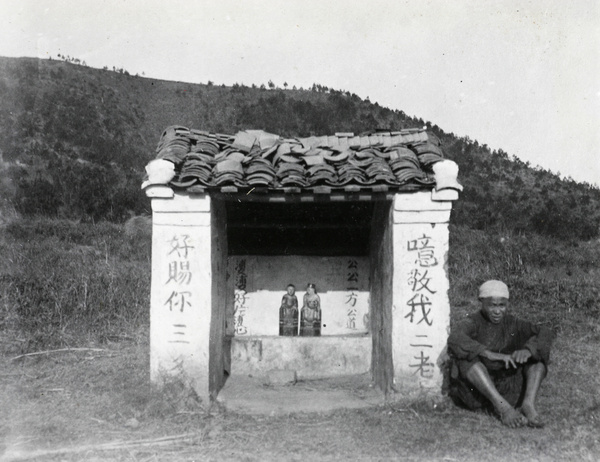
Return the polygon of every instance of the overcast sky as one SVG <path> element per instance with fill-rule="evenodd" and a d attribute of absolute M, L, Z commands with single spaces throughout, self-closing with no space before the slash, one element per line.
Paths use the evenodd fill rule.
<path fill-rule="evenodd" d="M 150 77 L 196 83 L 265 84 L 270 80 L 282 88 L 284 82 L 306 88 L 317 83 L 336 89 L 347 90 L 379 104 L 435 123 L 446 131 L 471 138 L 567 177 L 600 185 L 600 1 L 594 0 L 397 0 L 381 1 L 333 0 L 220 0 L 206 1 L 176 0 L 0 0 L 0 56 L 56 57 L 59 53 L 84 60 L 92 67 L 115 66 Z"/>

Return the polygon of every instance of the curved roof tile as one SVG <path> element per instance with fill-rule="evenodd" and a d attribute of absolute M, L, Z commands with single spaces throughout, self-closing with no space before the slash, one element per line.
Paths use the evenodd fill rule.
<path fill-rule="evenodd" d="M 224 185 L 250 189 L 257 186 L 282 193 L 303 191 L 312 192 L 326 184 L 332 192 L 337 189 L 347 191 L 379 191 L 384 185 L 388 190 L 411 191 L 422 189 L 431 189 L 435 184 L 432 166 L 443 159 L 443 152 L 437 137 L 419 129 L 409 129 L 385 132 L 378 131 L 356 135 L 352 133 L 339 133 L 327 136 L 300 138 L 285 138 L 259 130 L 241 131 L 234 135 L 219 134 L 172 125 L 164 130 L 157 147 L 157 158 L 172 162 L 175 168 L 175 176 L 170 183 L 173 188 L 197 192 L 202 189 L 219 191 Z"/>

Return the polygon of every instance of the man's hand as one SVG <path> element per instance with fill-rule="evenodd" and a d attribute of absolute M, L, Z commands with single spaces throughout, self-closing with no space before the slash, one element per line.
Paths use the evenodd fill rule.
<path fill-rule="evenodd" d="M 481 356 L 493 361 L 500 361 L 504 362 L 505 368 L 513 367 L 516 368 L 517 364 L 512 356 L 507 354 L 497 353 L 485 350 L 481 355 Z"/>
<path fill-rule="evenodd" d="M 514 359 L 513 359 L 512 355 L 503 354 L 499 354 L 499 358 L 498 359 L 504 362 L 506 370 L 510 367 L 512 367 L 516 368 L 517 366 Z"/>
<path fill-rule="evenodd" d="M 511 354 L 511 358 L 517 363 L 519 364 L 523 364 L 527 362 L 532 355 L 530 351 L 527 349 L 520 349 L 522 350 L 517 350 Z"/>

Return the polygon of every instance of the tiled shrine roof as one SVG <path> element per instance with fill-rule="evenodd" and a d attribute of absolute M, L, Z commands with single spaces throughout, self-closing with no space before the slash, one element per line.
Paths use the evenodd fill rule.
<path fill-rule="evenodd" d="M 433 188 L 436 184 L 432 166 L 444 158 L 437 136 L 420 129 L 406 129 L 398 131 L 379 131 L 358 135 L 351 133 L 337 133 L 332 136 L 313 136 L 306 138 L 285 138 L 258 130 L 244 130 L 234 135 L 218 134 L 173 125 L 164 131 L 157 146 L 157 158 L 172 163 L 174 167 L 168 184 L 174 189 L 197 193 L 216 191 L 231 193 L 253 190 L 266 192 L 293 193 L 308 192 L 326 194 L 334 191 L 353 192 L 413 191 Z M 152 178 L 144 184 L 153 184 Z"/>

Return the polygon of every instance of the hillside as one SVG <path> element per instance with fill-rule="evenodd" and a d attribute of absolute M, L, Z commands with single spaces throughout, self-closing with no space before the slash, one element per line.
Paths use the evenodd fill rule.
<path fill-rule="evenodd" d="M 359 133 L 377 128 L 401 129 L 426 126 L 442 140 L 446 156 L 459 164 L 459 180 L 466 187 L 453 213 L 453 223 L 477 229 L 492 229 L 518 233 L 530 231 L 570 240 L 596 238 L 600 230 L 600 189 L 563 179 L 545 170 L 528 165 L 502 151 L 495 152 L 467 137 L 459 138 L 435 125 L 366 101 L 353 94 L 316 85 L 310 90 L 282 89 L 236 85 L 232 87 L 164 81 L 129 75 L 126 71 L 99 70 L 62 61 L 27 58 L 0 58 L 0 168 L 3 172 L 0 188 L 3 210 L 13 207 L 21 214 L 96 220 L 122 221 L 130 215 L 145 212 L 149 204 L 139 188 L 147 161 L 153 158 L 157 141 L 164 127 L 175 124 L 224 133 L 234 133 L 240 129 L 255 128 L 286 136 L 303 136 L 327 134 L 342 131 Z"/>

